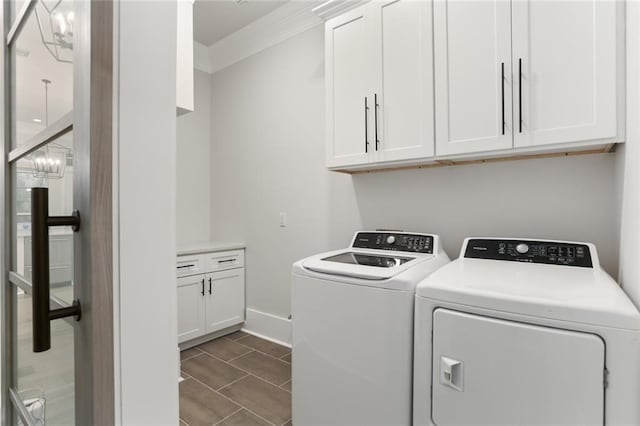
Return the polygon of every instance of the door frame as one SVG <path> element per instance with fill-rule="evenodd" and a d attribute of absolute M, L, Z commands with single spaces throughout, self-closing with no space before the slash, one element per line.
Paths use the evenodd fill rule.
<path fill-rule="evenodd" d="M 82 230 L 75 235 L 74 264 L 75 297 L 80 299 L 83 309 L 81 322 L 74 322 L 75 356 L 75 418 L 77 424 L 115 424 L 115 405 L 113 239 L 113 204 L 114 52 L 114 0 L 102 0 L 97 2 L 74 1 L 77 30 L 74 34 L 74 107 L 72 124 L 75 140 L 84 142 L 74 145 L 74 207 L 82 214 Z M 0 26 L 2 30 L 2 52 L 0 56 L 0 90 L 2 119 L 0 125 L 2 161 L 0 167 L 0 209 L 5 215 L 0 228 L 0 264 L 3 288 L 0 292 L 0 304 L 3 308 L 0 344 L 1 424 L 13 424 L 20 415 L 20 407 L 14 407 L 11 390 L 17 379 L 14 369 L 16 354 L 16 342 L 12 339 L 15 325 L 16 279 L 10 282 L 11 248 L 13 239 L 12 222 L 12 195 L 13 186 L 8 159 L 11 149 L 13 106 L 11 101 L 14 66 L 9 49 L 38 0 L 26 0 L 20 11 L 16 13 L 16 25 L 11 21 L 10 2 L 3 2 L 0 8 Z"/>

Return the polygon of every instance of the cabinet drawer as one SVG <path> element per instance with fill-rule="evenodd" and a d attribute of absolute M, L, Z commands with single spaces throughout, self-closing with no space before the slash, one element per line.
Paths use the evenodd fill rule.
<path fill-rule="evenodd" d="M 181 277 L 194 275 L 206 272 L 205 264 L 204 260 L 205 260 L 204 256 L 200 255 L 193 256 L 182 256 L 177 258 L 177 265 L 176 267 L 177 277 Z"/>
<path fill-rule="evenodd" d="M 236 250 L 234 251 L 221 252 L 205 254 L 206 272 L 213 272 L 244 267 L 244 250 Z"/>

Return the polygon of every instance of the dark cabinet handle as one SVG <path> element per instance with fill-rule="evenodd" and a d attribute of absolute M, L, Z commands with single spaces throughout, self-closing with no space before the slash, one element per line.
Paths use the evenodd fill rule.
<path fill-rule="evenodd" d="M 234 262 L 237 260 L 234 258 L 232 259 L 219 260 L 216 262 L 221 263 Z"/>
<path fill-rule="evenodd" d="M 205 296 L 205 279 L 203 278 L 201 282 L 202 286 L 201 292 L 202 296 Z"/>
<path fill-rule="evenodd" d="M 50 310 L 50 284 L 49 227 L 70 226 L 75 233 L 79 230 L 81 221 L 79 212 L 75 210 L 71 216 L 49 216 L 48 188 L 31 188 L 32 213 L 31 218 L 32 240 L 32 306 L 33 352 L 43 352 L 51 349 L 51 320 L 74 316 L 78 322 L 81 317 L 81 307 L 79 300 L 74 300 L 71 306 Z"/>
<path fill-rule="evenodd" d="M 377 94 L 378 93 L 374 94 L 374 106 L 375 104 L 374 112 L 375 132 L 375 148 L 377 152 L 379 148 L 379 142 L 380 142 L 378 134 L 378 111 L 380 104 L 379 106 Z"/>
<path fill-rule="evenodd" d="M 368 113 L 369 109 L 368 104 L 368 100 L 366 96 L 364 99 L 364 105 L 365 121 L 364 119 L 365 126 L 364 124 L 365 132 L 364 131 L 365 138 L 365 153 L 368 153 L 369 142 L 368 139 Z"/>
<path fill-rule="evenodd" d="M 522 125 L 523 121 L 522 116 L 522 58 L 519 58 L 518 63 L 519 83 L 518 87 L 519 95 L 519 133 L 522 133 Z"/>
<path fill-rule="evenodd" d="M 209 278 L 209 293 L 211 296 L 212 292 L 212 278 Z"/>
<path fill-rule="evenodd" d="M 501 65 L 501 100 L 502 106 L 501 104 L 502 124 L 502 135 L 505 135 L 505 93 L 504 72 L 504 62 L 502 62 Z"/>
<path fill-rule="evenodd" d="M 189 265 L 185 265 L 177 266 L 177 269 L 179 269 L 195 267 L 195 264 L 187 264 Z"/>

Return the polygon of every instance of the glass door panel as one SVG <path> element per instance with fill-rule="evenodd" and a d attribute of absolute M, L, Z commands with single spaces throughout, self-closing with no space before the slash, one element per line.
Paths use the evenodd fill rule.
<path fill-rule="evenodd" d="M 15 230 L 12 254 L 13 263 L 12 270 L 30 283 L 32 278 L 31 189 L 35 187 L 45 187 L 49 189 L 49 215 L 54 216 L 67 216 L 73 211 L 73 134 L 70 132 L 31 155 L 17 161 L 14 176 L 14 206 Z M 73 281 L 74 265 L 73 260 L 74 248 L 73 244 L 74 238 L 72 227 L 53 227 L 49 229 L 50 278 L 51 294 L 70 304 L 73 300 Z M 57 166 L 52 172 L 39 170 L 38 160 L 64 163 L 62 168 Z"/>
<path fill-rule="evenodd" d="M 48 216 L 71 216 L 73 209 L 74 193 L 72 112 L 74 95 L 73 58 L 74 2 L 66 0 L 12 0 L 8 6 L 12 18 L 23 19 L 22 29 L 8 48 L 12 63 L 10 75 L 12 115 L 8 125 L 11 130 L 10 147 L 17 159 L 10 160 L 12 213 L 8 234 L 11 238 L 11 296 L 13 316 L 12 334 L 13 347 L 12 388 L 17 416 L 13 415 L 12 424 L 49 425 L 72 425 L 76 422 L 74 372 L 76 359 L 74 316 L 50 321 L 50 343 L 38 346 L 35 341 L 41 342 L 39 327 L 34 327 L 34 322 L 41 309 L 37 311 L 36 278 L 37 257 L 43 252 L 33 245 L 37 240 L 32 220 L 35 209 L 31 198 L 35 188 L 48 188 Z M 48 287 L 50 311 L 71 306 L 74 300 L 74 232 L 70 226 L 48 226 Z M 29 13 L 21 18 L 20 11 L 26 1 L 33 3 Z"/>
<path fill-rule="evenodd" d="M 15 389 L 37 424 L 48 425 L 74 425 L 74 351 L 74 328 L 67 321 L 59 320 L 51 323 L 51 349 L 45 352 L 33 353 L 32 314 L 32 303 L 31 296 L 17 289 L 17 342 L 16 346 L 17 374 L 17 381 Z"/>
<path fill-rule="evenodd" d="M 41 424 L 69 425 L 74 423 L 74 327 L 63 319 L 51 322 L 51 349 L 45 352 L 35 353 L 33 348 L 33 311 L 31 294 L 16 285 L 16 338 L 17 382 L 14 388 L 35 422 L 45 421 Z M 32 207 L 31 195 L 33 188 L 49 188 L 49 216 L 69 216 L 73 209 L 73 133 L 70 132 L 12 164 L 15 229 L 12 256 L 12 271 L 32 285 L 33 274 Z M 49 227 L 49 286 L 52 302 L 51 309 L 70 304 L 74 301 L 73 277 L 74 233 L 71 227 Z M 54 152 L 64 154 L 59 158 L 55 157 Z M 40 167 L 42 162 L 46 162 L 47 168 Z M 61 168 L 57 161 L 64 162 Z"/>
<path fill-rule="evenodd" d="M 38 1 L 26 20 L 23 28 L 12 47 L 15 67 L 14 120 L 12 148 L 23 145 L 38 133 L 70 113 L 73 108 L 73 27 L 74 23 L 73 2 L 68 0 L 58 1 Z"/>

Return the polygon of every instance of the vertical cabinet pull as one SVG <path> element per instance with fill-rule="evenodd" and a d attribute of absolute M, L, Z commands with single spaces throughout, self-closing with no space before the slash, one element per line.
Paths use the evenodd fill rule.
<path fill-rule="evenodd" d="M 32 240 L 32 308 L 33 352 L 43 352 L 51 349 L 51 320 L 74 316 L 78 322 L 81 317 L 81 308 L 79 300 L 74 300 L 71 306 L 50 310 L 50 273 L 49 240 L 49 227 L 70 226 L 76 233 L 80 227 L 80 215 L 78 211 L 74 211 L 71 216 L 49 216 L 48 188 L 31 188 L 32 213 L 31 218 Z"/>
<path fill-rule="evenodd" d="M 209 281 L 209 293 L 211 296 L 212 292 L 212 279 L 210 276 Z"/>
<path fill-rule="evenodd" d="M 502 62 L 501 65 L 501 104 L 502 126 L 502 135 L 505 135 L 505 98 L 504 67 L 504 62 Z"/>
<path fill-rule="evenodd" d="M 368 153 L 369 142 L 368 139 L 368 113 L 369 109 L 368 104 L 368 100 L 366 96 L 364 99 L 364 110 L 365 118 L 364 123 L 365 133 L 364 131 L 365 139 L 365 153 Z"/>
<path fill-rule="evenodd" d="M 203 278 L 201 282 L 202 286 L 201 292 L 202 296 L 205 296 L 205 279 Z"/>
<path fill-rule="evenodd" d="M 374 103 L 375 107 L 374 112 L 375 134 L 375 148 L 377 152 L 379 148 L 379 142 L 380 142 L 378 134 L 378 112 L 379 106 L 377 93 L 375 94 L 374 95 Z"/>
<path fill-rule="evenodd" d="M 519 97 L 518 95 L 519 103 L 519 133 L 522 133 L 522 122 L 523 124 L 522 115 L 522 58 L 519 58 L 518 63 L 519 84 L 518 85 Z"/>

